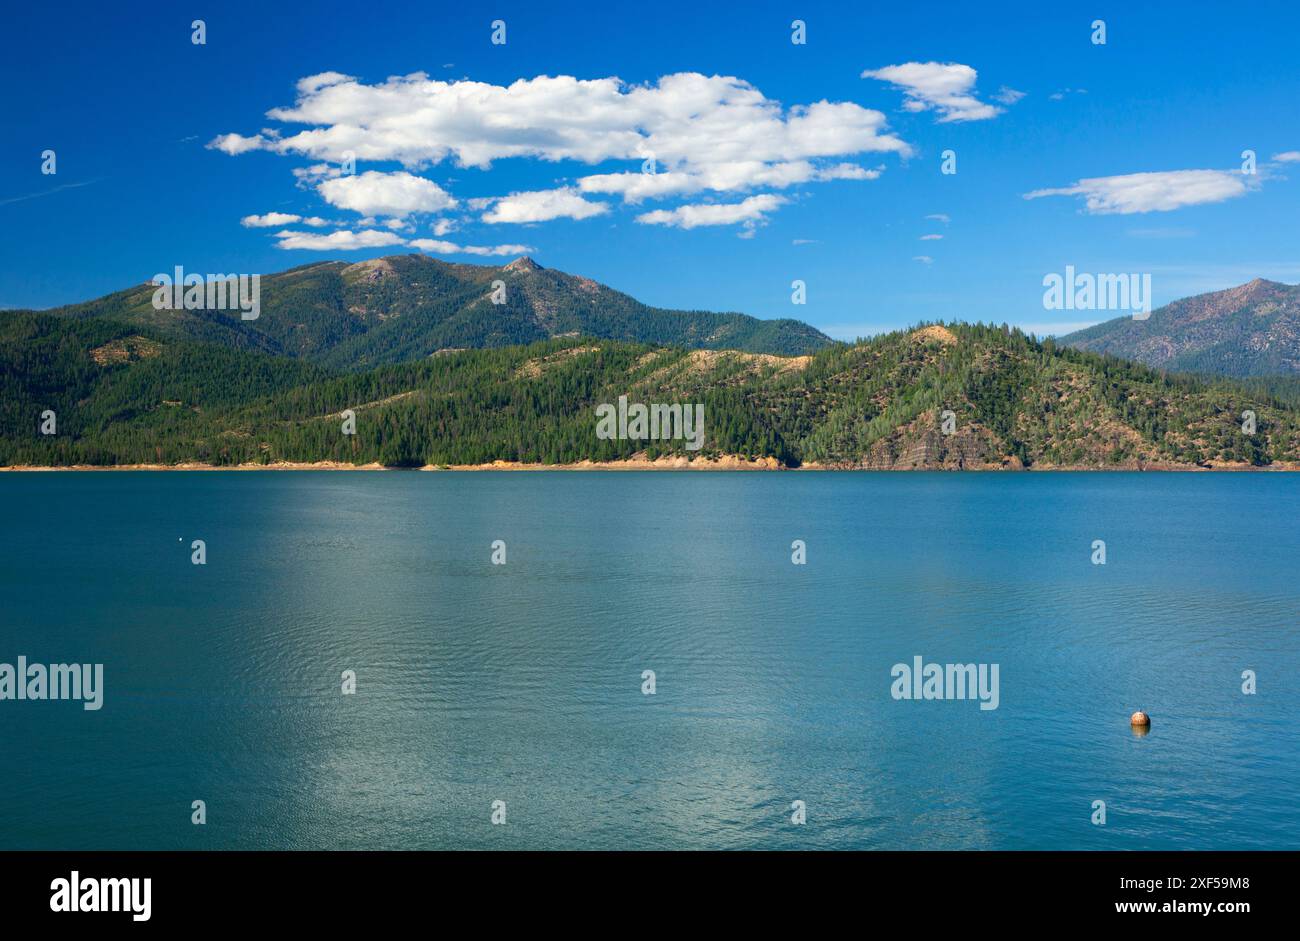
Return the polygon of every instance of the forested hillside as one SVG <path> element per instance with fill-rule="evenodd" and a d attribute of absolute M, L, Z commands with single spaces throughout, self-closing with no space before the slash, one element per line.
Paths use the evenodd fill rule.
<path fill-rule="evenodd" d="M 417 254 L 391 256 L 357 263 L 327 262 L 304 266 L 261 278 L 261 313 L 255 320 L 242 320 L 239 311 L 154 309 L 154 285 L 146 283 L 95 300 L 46 312 L 67 319 L 110 317 L 180 340 L 194 340 L 306 360 L 343 369 L 361 370 L 383 364 L 418 360 L 447 348 L 491 348 L 575 335 L 703 349 L 726 349 L 781 354 L 808 354 L 833 342 L 814 328 L 793 319 L 761 320 L 741 314 L 657 309 L 588 279 L 541 267 L 526 257 L 502 266 L 451 264 Z M 502 285 L 498 304 L 491 299 L 496 284 Z"/>
<path fill-rule="evenodd" d="M 217 464 L 336 461 L 404 466 L 473 464 L 499 460 L 555 464 L 688 454 L 684 441 L 603 440 L 596 435 L 595 407 L 626 395 L 634 403 L 702 403 L 705 407 L 705 446 L 696 454 L 775 458 L 783 464 L 881 468 L 1147 467 L 1300 462 L 1300 412 L 1267 386 L 1164 376 L 1144 366 L 1041 342 L 1010 329 L 967 325 L 933 325 L 798 357 L 697 350 L 578 337 L 482 350 L 460 350 L 358 372 L 179 339 L 165 331 L 110 320 L 11 313 L 0 318 L 0 466 L 206 462 Z M 57 413 L 57 435 L 39 434 L 40 416 L 47 409 Z M 343 434 L 343 411 L 355 413 L 355 435 Z M 1242 429 L 1245 410 L 1255 412 L 1254 433 Z"/>
<path fill-rule="evenodd" d="M 1300 286 L 1257 279 L 1241 286 L 1178 300 L 1152 312 L 1144 321 L 1126 315 L 1062 337 L 1061 342 L 1079 349 L 1119 356 L 1162 369 L 1237 377 L 1300 376 Z"/>

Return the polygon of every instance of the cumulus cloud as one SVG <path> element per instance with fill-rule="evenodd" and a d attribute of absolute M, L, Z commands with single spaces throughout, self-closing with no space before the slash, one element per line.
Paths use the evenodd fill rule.
<path fill-rule="evenodd" d="M 1148 172 L 1080 180 L 1071 186 L 1036 190 L 1023 195 L 1026 200 L 1050 196 L 1083 196 L 1087 214 L 1127 214 L 1170 211 L 1188 206 L 1222 202 L 1243 195 L 1256 186 L 1254 179 L 1237 171 L 1215 170 L 1180 170 L 1176 171 Z"/>
<path fill-rule="evenodd" d="M 364 216 L 382 216 L 402 219 L 413 213 L 436 212 L 457 206 L 456 200 L 433 181 L 402 171 L 387 173 L 376 171 L 368 171 L 362 174 L 340 176 L 320 182 L 317 189 L 326 202 L 338 208 L 354 211 Z"/>
<path fill-rule="evenodd" d="M 812 178 L 818 181 L 841 180 L 874 180 L 879 178 L 883 171 L 883 167 L 871 168 L 866 168 L 846 162 L 818 169 Z"/>
<path fill-rule="evenodd" d="M 276 233 L 277 248 L 288 250 L 301 249 L 305 250 L 328 251 L 339 250 L 346 251 L 405 244 L 405 239 L 393 232 L 369 229 L 360 231 L 340 230 L 327 234 L 309 233 L 285 230 Z"/>
<path fill-rule="evenodd" d="M 295 85 L 300 95 L 314 94 L 324 88 L 342 83 L 355 81 L 355 78 L 335 71 L 327 71 L 300 79 Z"/>
<path fill-rule="evenodd" d="M 977 77 L 976 69 L 960 63 L 910 62 L 862 72 L 861 78 L 872 78 L 887 82 L 904 92 L 903 109 L 911 112 L 938 111 L 940 122 L 960 122 L 990 119 L 1002 113 L 1004 109 L 979 100 L 973 93 Z M 1024 95 L 1004 86 L 1002 94 L 1012 93 L 1011 104 Z"/>
<path fill-rule="evenodd" d="M 534 253 L 536 250 L 526 245 L 508 244 L 492 246 L 460 245 L 447 241 L 428 239 L 415 239 L 407 243 L 412 247 L 434 254 L 465 254 L 483 256 L 521 255 Z"/>
<path fill-rule="evenodd" d="M 270 141 L 261 134 L 246 137 L 236 133 L 226 133 L 215 138 L 206 146 L 210 149 L 215 149 L 230 155 L 237 155 L 251 151 L 266 148 Z"/>
<path fill-rule="evenodd" d="M 702 175 L 682 172 L 622 172 L 586 176 L 578 179 L 578 187 L 582 192 L 621 195 L 626 203 L 638 203 L 648 198 L 659 198 L 696 192 L 709 187 Z"/>
<path fill-rule="evenodd" d="M 557 190 L 515 194 L 494 200 L 484 222 L 527 222 L 558 218 L 586 218 L 608 212 L 607 205 L 582 199 L 582 194 L 613 194 L 630 203 L 701 193 L 784 188 L 805 183 L 876 179 L 883 169 L 864 167 L 845 159 L 868 153 L 910 155 L 912 147 L 889 131 L 885 115 L 851 102 L 822 101 L 785 107 L 739 77 L 688 73 L 667 74 L 651 84 L 631 85 L 612 77 L 584 81 L 571 76 L 541 76 L 502 85 L 465 80 L 443 81 L 418 73 L 369 84 L 338 72 L 325 72 L 299 80 L 295 104 L 267 112 L 271 119 L 303 129 L 263 130 L 255 135 L 223 134 L 208 146 L 234 155 L 258 149 L 322 161 L 293 171 L 302 186 L 316 186 L 332 205 L 366 214 L 402 216 L 411 202 L 353 194 L 362 188 L 334 166 L 350 159 L 399 162 L 409 171 L 449 161 L 461 166 L 488 169 L 495 160 L 514 156 L 552 162 L 571 160 L 591 164 L 624 159 L 655 171 L 591 174 Z"/>
<path fill-rule="evenodd" d="M 304 217 L 295 214 L 276 212 L 270 212 L 262 215 L 251 215 L 243 217 L 240 221 L 242 226 L 253 228 L 278 227 L 293 224 L 300 224 L 312 227 L 325 227 L 331 225 L 330 221 L 318 216 Z"/>
<path fill-rule="evenodd" d="M 609 212 L 608 204 L 588 201 L 572 189 L 563 188 L 558 189 L 515 193 L 505 197 L 473 201 L 474 208 L 492 207 L 480 218 L 487 223 L 536 223 L 560 218 L 583 219 Z"/>
<path fill-rule="evenodd" d="M 288 250 L 349 251 L 394 246 L 406 246 L 429 253 L 450 255 L 459 254 L 479 256 L 510 256 L 536 253 L 536 248 L 521 244 L 506 244 L 489 246 L 473 245 L 462 245 L 445 240 L 420 238 L 408 240 L 395 232 L 375 229 L 356 230 L 340 230 L 325 234 L 283 230 L 276 233 L 277 248 Z"/>
<path fill-rule="evenodd" d="M 472 81 L 440 81 L 420 72 L 370 85 L 332 71 L 300 80 L 296 105 L 270 110 L 271 119 L 310 128 L 282 138 L 228 134 L 217 140 L 237 140 L 238 152 L 259 148 L 339 163 L 349 154 L 360 160 L 395 160 L 412 169 L 451 158 L 463 166 L 485 167 L 500 157 L 531 157 L 551 161 L 570 159 L 592 164 L 611 159 L 653 159 L 670 168 L 745 160 L 778 162 L 870 152 L 909 153 L 909 145 L 885 132 L 887 121 L 882 113 L 850 103 L 822 101 L 786 109 L 740 78 L 686 72 L 663 76 L 655 84 L 629 85 L 613 77 L 583 81 L 571 76 L 541 76 L 504 86 Z"/>
<path fill-rule="evenodd" d="M 994 100 L 1009 106 L 1015 104 L 1026 96 L 1026 93 L 1003 85 L 996 94 L 992 96 Z"/>
<path fill-rule="evenodd" d="M 787 202 L 786 198 L 770 194 L 763 194 L 750 197 L 738 203 L 724 204 L 687 204 L 672 210 L 657 210 L 636 216 L 637 223 L 672 226 L 684 229 L 691 229 L 702 226 L 730 225 L 740 223 L 752 225 L 762 220 L 765 215 Z"/>
<path fill-rule="evenodd" d="M 583 192 L 620 195 L 626 203 L 638 203 L 646 199 L 692 194 L 707 190 L 728 192 L 759 187 L 782 188 L 809 182 L 824 182 L 832 180 L 873 180 L 880 177 L 883 168 L 867 168 L 847 162 L 819 166 L 810 161 L 790 161 L 768 164 L 761 161 L 733 161 L 698 167 L 692 171 L 662 172 L 625 172 L 587 176 L 578 179 L 578 186 Z"/>
<path fill-rule="evenodd" d="M 303 218 L 299 215 L 276 212 L 271 212 L 261 215 L 250 215 L 243 217 L 240 221 L 243 227 L 271 227 L 282 226 L 300 222 Z"/>
<path fill-rule="evenodd" d="M 1272 160 L 1281 163 L 1291 163 L 1300 162 L 1300 151 L 1287 151 L 1272 155 Z"/>
<path fill-rule="evenodd" d="M 335 178 L 344 175 L 343 168 L 324 163 L 318 163 L 305 167 L 293 168 L 292 173 L 298 181 L 298 185 L 303 188 L 314 187 L 322 180 Z"/>
<path fill-rule="evenodd" d="M 462 205 L 438 184 L 416 173 L 445 162 L 485 170 L 502 157 L 550 162 L 571 161 L 592 165 L 627 160 L 632 166 L 572 177 L 553 188 L 463 201 L 485 223 L 535 223 L 558 219 L 586 219 L 609 213 L 614 205 L 591 196 L 615 196 L 627 205 L 650 200 L 682 200 L 701 193 L 733 193 L 750 197 L 731 203 L 699 202 L 640 216 L 638 221 L 684 228 L 741 223 L 749 235 L 766 213 L 788 201 L 771 192 L 807 184 L 878 179 L 885 167 L 861 161 L 864 154 L 911 156 L 912 146 L 890 132 L 884 113 L 849 102 L 820 101 L 789 105 L 767 98 L 758 88 L 738 77 L 677 72 L 643 84 L 629 84 L 613 77 L 584 80 L 569 76 L 540 76 L 503 85 L 464 79 L 446 81 L 418 73 L 370 83 L 332 70 L 299 79 L 294 104 L 270 110 L 266 117 L 281 124 L 247 135 L 235 132 L 220 135 L 207 146 L 234 156 L 256 150 L 307 159 L 292 171 L 299 187 L 316 190 L 329 205 L 364 217 L 349 224 L 357 230 L 387 227 L 407 233 L 411 215 L 439 212 Z M 354 161 L 392 161 L 404 168 L 396 172 L 343 172 Z M 457 222 L 442 219 L 432 226 L 436 241 L 454 230 Z M 316 244 L 309 235 L 297 232 L 292 244 Z M 357 234 L 337 239 L 340 248 Z"/>

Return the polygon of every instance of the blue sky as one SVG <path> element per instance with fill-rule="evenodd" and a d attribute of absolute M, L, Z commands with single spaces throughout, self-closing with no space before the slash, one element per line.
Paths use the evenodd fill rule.
<path fill-rule="evenodd" d="M 524 245 L 539 263 L 596 279 L 659 306 L 799 317 L 842 339 L 935 319 L 1007 321 L 1044 334 L 1111 317 L 1114 313 L 1043 310 L 1043 277 L 1051 272 L 1150 273 L 1156 303 L 1261 277 L 1300 282 L 1300 66 L 1294 52 L 1300 14 L 1297 4 L 1077 3 L 871 5 L 788 2 L 733 5 L 689 3 L 470 3 L 161 4 L 14 6 L 0 40 L 8 96 L 0 155 L 0 307 L 45 307 L 94 297 L 170 270 L 264 273 L 329 258 L 355 259 L 419 250 L 447 260 L 504 264 Z M 792 280 L 805 281 L 807 304 L 791 304 Z M 793 20 L 806 22 L 806 45 L 791 43 Z M 1257 153 L 1257 173 L 1240 173 L 1245 149 Z M 191 42 L 193 19 L 205 20 L 206 44 Z M 955 151 L 957 173 L 941 174 L 941 154 Z M 1106 45 L 1092 43 L 1094 19 L 1106 21 Z M 647 152 L 656 152 L 655 179 L 641 179 Z M 42 174 L 43 151 L 55 151 L 57 173 Z M 491 43 L 496 19 L 506 21 L 505 45 Z M 344 150 L 357 154 L 354 174 L 342 173 Z"/>

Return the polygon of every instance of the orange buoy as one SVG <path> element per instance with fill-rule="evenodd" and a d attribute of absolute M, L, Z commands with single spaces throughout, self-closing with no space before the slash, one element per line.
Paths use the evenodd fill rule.
<path fill-rule="evenodd" d="M 1131 725 L 1135 727 L 1148 727 L 1150 724 L 1150 718 L 1145 712 L 1138 710 L 1132 714 L 1130 721 Z"/>

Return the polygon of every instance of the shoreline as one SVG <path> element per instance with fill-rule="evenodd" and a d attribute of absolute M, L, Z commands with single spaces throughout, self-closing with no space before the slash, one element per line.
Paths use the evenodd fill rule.
<path fill-rule="evenodd" d="M 973 467 L 876 467 L 852 465 L 829 465 L 810 462 L 794 467 L 782 465 L 773 458 L 749 460 L 732 456 L 690 459 L 679 457 L 596 462 L 587 460 L 563 464 L 549 464 L 502 461 L 468 465 L 425 465 L 417 467 L 397 467 L 371 463 L 358 465 L 342 462 L 278 462 L 267 464 L 216 465 L 198 462 L 173 464 L 73 465 L 44 466 L 36 465 L 0 466 L 0 473 L 153 471 L 242 472 L 257 471 L 284 472 L 288 471 L 497 472 L 593 471 L 606 472 L 649 471 L 709 471 L 873 472 L 896 473 L 923 472 L 961 473 L 1013 472 L 1020 473 L 1133 473 L 1137 472 L 1172 473 L 1283 473 L 1300 471 L 1300 463 L 1281 462 L 1265 466 L 1236 464 L 1202 465 L 1165 464 L 1108 466 L 1058 465 L 1024 467 L 1011 465 L 988 465 Z"/>

